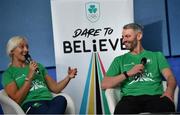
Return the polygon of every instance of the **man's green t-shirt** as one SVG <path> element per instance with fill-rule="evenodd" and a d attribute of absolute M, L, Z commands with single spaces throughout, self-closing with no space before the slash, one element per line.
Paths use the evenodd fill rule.
<path fill-rule="evenodd" d="M 133 95 L 131 96 L 146 95 L 152 95 L 161 94 L 163 93 L 163 89 L 162 82 L 161 84 L 162 78 L 161 71 L 165 68 L 169 68 L 169 65 L 167 61 L 161 52 L 153 52 L 145 50 L 140 53 L 141 54 L 136 55 L 130 54 L 132 53 L 127 53 L 121 56 L 116 57 L 113 61 L 108 70 L 106 74 L 108 76 L 112 76 L 112 77 L 120 74 L 124 72 L 124 71 L 128 71 L 133 68 L 136 64 L 140 64 L 141 62 L 141 60 L 144 56 L 147 60 L 147 62 L 145 65 L 144 72 L 136 79 L 135 80 L 136 76 L 130 77 L 121 83 L 120 89 L 121 87 L 121 92 L 123 95 L 124 96 Z"/>
<path fill-rule="evenodd" d="M 40 73 L 38 74 L 34 74 L 34 77 L 31 84 L 31 87 L 26 97 L 22 103 L 21 104 L 22 107 L 26 102 L 42 100 L 51 100 L 53 97 L 47 86 L 45 79 L 45 77 L 47 73 L 46 69 L 40 64 L 38 64 L 38 66 Z M 19 67 L 10 66 L 3 74 L 2 77 L 2 81 L 3 87 L 6 87 L 9 83 L 14 82 L 15 82 L 19 90 L 22 87 L 29 72 L 29 65 L 28 65 L 24 67 L 23 68 Z"/>

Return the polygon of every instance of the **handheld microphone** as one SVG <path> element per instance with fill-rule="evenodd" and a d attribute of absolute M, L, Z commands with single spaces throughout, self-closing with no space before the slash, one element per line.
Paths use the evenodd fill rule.
<path fill-rule="evenodd" d="M 145 66 L 147 62 L 147 58 L 145 57 L 142 58 L 140 63 L 144 65 Z M 134 78 L 136 80 L 141 76 L 143 75 L 141 73 L 137 73 Z"/>
<path fill-rule="evenodd" d="M 31 56 L 30 56 L 28 52 L 25 56 L 25 63 L 29 64 L 32 60 Z M 35 71 L 38 75 L 40 72 L 38 68 L 37 67 Z"/>
<path fill-rule="evenodd" d="M 144 56 L 141 60 L 141 64 L 146 65 L 147 61 L 147 58 L 145 57 Z"/>

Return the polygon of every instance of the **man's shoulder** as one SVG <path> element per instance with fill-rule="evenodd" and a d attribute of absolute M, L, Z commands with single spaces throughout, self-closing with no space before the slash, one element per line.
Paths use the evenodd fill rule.
<path fill-rule="evenodd" d="M 115 59 L 119 59 L 123 58 L 123 57 L 128 55 L 128 53 L 124 53 L 124 54 L 116 56 Z"/>
<path fill-rule="evenodd" d="M 160 51 L 154 51 L 146 50 L 146 53 L 150 54 L 154 55 L 152 54 L 157 55 L 162 55 L 164 54 Z"/>
<path fill-rule="evenodd" d="M 129 56 L 129 53 L 124 53 L 124 54 L 116 56 L 114 59 L 114 61 L 116 61 L 121 62 L 121 61 Z"/>

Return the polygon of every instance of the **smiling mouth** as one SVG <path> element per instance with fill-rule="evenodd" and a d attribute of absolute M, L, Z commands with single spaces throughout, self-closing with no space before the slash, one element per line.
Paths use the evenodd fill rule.
<path fill-rule="evenodd" d="M 23 59 L 25 59 L 25 55 L 22 55 Z"/>
<path fill-rule="evenodd" d="M 131 44 L 127 42 L 124 43 L 125 46 L 129 46 Z"/>

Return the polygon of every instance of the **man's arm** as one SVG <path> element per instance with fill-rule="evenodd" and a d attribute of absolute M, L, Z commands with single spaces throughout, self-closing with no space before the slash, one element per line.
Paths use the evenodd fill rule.
<path fill-rule="evenodd" d="M 162 73 L 165 78 L 167 82 L 167 87 L 163 95 L 163 96 L 167 96 L 168 97 L 173 101 L 174 97 L 174 93 L 177 83 L 176 85 L 176 80 L 170 68 L 166 68 L 162 70 Z"/>
<path fill-rule="evenodd" d="M 115 87 L 116 86 L 120 85 L 120 83 L 124 81 L 126 78 L 125 74 L 123 73 L 120 74 L 116 76 L 110 77 L 112 76 L 105 76 L 103 80 L 102 79 L 102 84 L 101 85 L 102 89 L 106 89 Z M 142 64 L 138 64 L 134 66 L 131 70 L 127 71 L 127 76 L 132 77 L 136 74 L 138 73 L 142 73 L 144 68 L 144 65 Z"/>
<path fill-rule="evenodd" d="M 101 85 L 102 89 L 105 89 L 112 88 L 118 85 L 127 78 L 125 76 L 124 74 L 119 74 L 121 75 L 113 76 L 115 77 L 105 76 L 103 79 Z"/>

